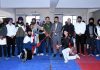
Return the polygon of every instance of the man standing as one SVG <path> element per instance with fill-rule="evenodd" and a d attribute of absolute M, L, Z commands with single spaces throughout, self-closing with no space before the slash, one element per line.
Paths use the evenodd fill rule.
<path fill-rule="evenodd" d="M 89 55 L 93 55 L 94 54 L 95 44 L 95 40 L 96 36 L 95 33 L 96 27 L 94 23 L 94 18 L 90 18 L 89 21 L 89 23 L 86 27 L 86 32 L 87 42 L 88 46 L 87 44 L 88 49 L 88 53 Z"/>
<path fill-rule="evenodd" d="M 7 29 L 4 23 L 3 24 L 3 19 L 0 19 L 0 57 L 2 57 L 2 48 L 3 50 L 4 55 L 5 59 L 7 55 L 6 52 L 6 46 L 7 48 L 6 43 L 6 39 Z"/>
<path fill-rule="evenodd" d="M 82 23 L 82 18 L 83 17 L 79 16 L 77 17 L 77 21 L 74 25 L 76 36 L 76 42 L 77 52 L 79 55 L 80 51 L 80 45 L 81 47 L 81 52 L 83 56 L 84 54 L 84 36 L 86 29 L 86 25 L 83 21 Z"/>
<path fill-rule="evenodd" d="M 47 36 L 46 41 L 46 45 L 48 53 L 50 54 L 51 52 L 52 47 L 51 46 L 51 38 L 50 33 L 51 35 L 51 29 L 52 23 L 50 21 L 50 17 L 46 16 L 48 17 L 45 17 L 45 24 L 43 25 L 46 36 Z"/>
<path fill-rule="evenodd" d="M 61 39 L 62 31 L 61 33 L 62 27 L 62 23 L 59 22 L 59 17 L 57 15 L 54 19 L 54 24 L 53 22 L 51 30 L 52 36 L 53 46 L 53 50 L 54 54 L 53 57 L 55 57 L 57 53 L 57 49 L 59 51 L 60 55 L 61 58 L 62 56 L 61 50 L 62 52 L 61 47 Z"/>
<path fill-rule="evenodd" d="M 15 56 L 15 41 L 16 29 L 14 24 L 13 26 L 13 19 L 12 18 L 8 18 L 8 22 L 6 26 L 7 28 L 7 49 L 8 57 L 10 57 L 11 56 L 10 53 L 10 49 L 12 46 L 12 56 L 13 56 Z"/>

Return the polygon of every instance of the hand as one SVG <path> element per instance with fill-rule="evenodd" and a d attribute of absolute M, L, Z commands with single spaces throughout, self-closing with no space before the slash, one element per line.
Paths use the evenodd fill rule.
<path fill-rule="evenodd" d="M 0 36 L 0 39 L 3 39 L 3 36 Z"/>
<path fill-rule="evenodd" d="M 100 36 L 98 36 L 98 37 L 100 41 Z"/>
<path fill-rule="evenodd" d="M 13 36 L 10 37 L 13 38 L 14 38 L 14 34 Z"/>
<path fill-rule="evenodd" d="M 80 32 L 79 36 L 83 35 L 81 34 Z"/>

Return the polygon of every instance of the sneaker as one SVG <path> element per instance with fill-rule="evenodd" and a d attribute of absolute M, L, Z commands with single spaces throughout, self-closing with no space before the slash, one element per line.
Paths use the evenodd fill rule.
<path fill-rule="evenodd" d="M 10 58 L 11 57 L 6 57 L 5 60 L 9 60 Z"/>
<path fill-rule="evenodd" d="M 61 55 L 60 53 L 60 57 L 63 57 L 62 53 Z"/>
<path fill-rule="evenodd" d="M 20 58 L 21 55 L 16 56 L 19 58 Z"/>
<path fill-rule="evenodd" d="M 76 54 L 76 58 L 80 59 L 80 58 L 78 54 Z"/>
<path fill-rule="evenodd" d="M 89 54 L 89 56 L 95 56 L 93 54 Z"/>
<path fill-rule="evenodd" d="M 37 56 L 40 56 L 40 54 L 37 54 Z"/>
<path fill-rule="evenodd" d="M 40 55 L 43 56 L 45 54 L 41 53 Z"/>
<path fill-rule="evenodd" d="M 56 57 L 56 54 L 54 54 L 53 57 Z"/>
<path fill-rule="evenodd" d="M 98 53 L 96 56 L 96 57 L 100 56 Z"/>
<path fill-rule="evenodd" d="M 68 61 L 69 60 L 65 60 L 64 63 L 67 63 Z"/>
<path fill-rule="evenodd" d="M 48 54 L 45 55 L 48 56 Z"/>

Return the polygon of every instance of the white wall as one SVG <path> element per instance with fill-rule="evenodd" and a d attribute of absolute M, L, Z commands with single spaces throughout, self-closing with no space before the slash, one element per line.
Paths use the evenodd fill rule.
<path fill-rule="evenodd" d="M 50 15 L 49 9 L 16 9 L 16 21 L 19 16 L 23 16 L 24 20 L 25 18 L 25 16 L 34 14 L 35 13 L 40 14 L 40 19 L 43 20 L 45 20 L 43 19 L 47 16 L 51 16 Z"/>
<path fill-rule="evenodd" d="M 17 16 L 17 14 L 20 14 L 21 15 L 25 18 L 26 15 L 32 15 L 32 13 L 36 13 L 35 12 L 40 14 L 41 18 L 41 20 L 44 20 L 44 17 L 49 16 L 51 17 L 51 21 L 53 21 L 54 15 L 54 14 L 58 14 L 69 15 L 67 16 L 71 15 L 82 16 L 83 18 L 83 20 L 87 21 L 87 17 L 88 9 L 55 9 L 55 12 L 51 12 L 50 9 L 16 9 L 16 15 L 17 17 L 15 18 L 17 19 L 19 15 Z"/>
<path fill-rule="evenodd" d="M 15 22 L 15 9 L 1 9 L 0 7 L 0 16 L 3 17 L 10 17 L 14 19 Z"/>
<path fill-rule="evenodd" d="M 1 8 L 49 8 L 50 6 L 50 0 L 0 0 L 1 4 Z"/>
<path fill-rule="evenodd" d="M 88 20 L 87 20 L 89 17 L 91 17 L 91 13 L 90 12 L 88 12 L 88 9 L 55 9 L 55 12 L 51 12 L 50 9 L 47 9 L 45 8 L 45 9 L 16 9 L 16 10 L 15 9 L 0 9 L 0 16 L 11 17 L 14 18 L 15 20 L 17 20 L 18 16 L 22 16 L 25 19 L 25 16 L 27 16 L 27 15 L 32 15 L 33 13 L 37 13 L 40 14 L 41 17 L 40 18 L 41 20 L 44 20 L 44 19 L 46 16 L 50 16 L 52 22 L 54 17 L 54 14 L 63 14 L 64 16 L 66 15 L 66 16 L 70 16 L 70 15 L 82 16 L 84 21 L 85 20 L 87 22 Z M 16 16 L 16 17 L 15 17 Z M 15 18 L 16 18 L 16 19 Z"/>

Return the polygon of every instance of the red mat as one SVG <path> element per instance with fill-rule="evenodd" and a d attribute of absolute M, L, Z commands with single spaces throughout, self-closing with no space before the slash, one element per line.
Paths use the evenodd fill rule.
<path fill-rule="evenodd" d="M 80 66 L 81 70 L 100 70 L 100 61 L 96 60 L 95 57 L 91 56 L 81 56 L 81 59 L 80 60 L 76 60 L 76 61 Z"/>

